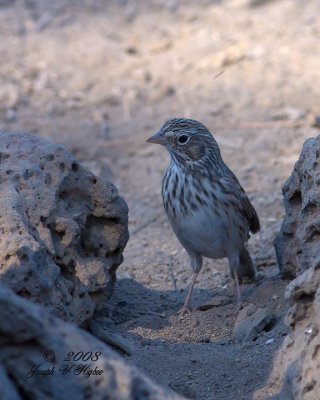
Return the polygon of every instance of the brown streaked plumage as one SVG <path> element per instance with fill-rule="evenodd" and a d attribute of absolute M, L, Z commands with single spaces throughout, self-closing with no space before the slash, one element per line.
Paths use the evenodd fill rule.
<path fill-rule="evenodd" d="M 253 279 L 257 273 L 245 245 L 249 237 L 249 231 L 256 233 L 260 228 L 260 222 L 255 210 L 238 180 L 222 159 L 218 144 L 205 126 L 199 122 L 191 119 L 172 119 L 165 123 L 158 133 L 151 137 L 148 142 L 164 145 L 170 153 L 171 162 L 163 178 L 162 192 L 164 207 L 172 227 L 177 237 L 189 255 L 194 275 L 182 312 L 189 312 L 192 292 L 197 276 L 202 266 L 202 257 L 217 259 L 227 257 L 229 261 L 230 271 L 235 280 L 239 310 L 241 302 L 239 279 L 247 275 Z"/>

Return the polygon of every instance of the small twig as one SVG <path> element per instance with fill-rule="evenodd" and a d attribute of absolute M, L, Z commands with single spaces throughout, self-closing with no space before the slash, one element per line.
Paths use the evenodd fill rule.
<path fill-rule="evenodd" d="M 162 214 L 159 214 L 144 223 L 129 233 L 132 235 L 135 234 L 139 232 L 148 226 L 156 221 L 160 218 Z"/>
<path fill-rule="evenodd" d="M 214 79 L 215 79 L 222 75 L 225 71 L 226 70 L 221 70 L 221 71 L 217 73 L 214 77 Z"/>
<path fill-rule="evenodd" d="M 103 326 L 100 325 L 97 321 L 93 320 L 91 320 L 89 324 L 90 329 L 93 335 L 100 339 L 102 341 L 121 350 L 121 351 L 130 356 L 134 353 L 134 349 L 131 343 L 122 337 L 118 334 L 114 332 L 106 331 Z"/>
<path fill-rule="evenodd" d="M 266 259 L 256 260 L 256 265 L 257 267 L 264 266 L 276 265 L 277 263 L 275 259 L 271 258 L 270 259 Z"/>
<path fill-rule="evenodd" d="M 166 317 L 165 313 L 160 313 L 149 310 L 135 310 L 135 313 L 131 314 L 130 317 L 134 319 L 124 324 L 128 327 L 134 324 L 135 323 L 142 317 L 150 315 L 158 316 L 164 318 Z"/>
<path fill-rule="evenodd" d="M 159 316 L 163 318 L 165 318 L 165 314 L 163 313 L 159 313 L 148 310 L 145 314 L 146 315 L 152 315 Z"/>
<path fill-rule="evenodd" d="M 171 255 L 169 265 L 168 264 L 169 271 L 169 275 L 171 279 L 173 286 L 174 290 L 177 290 L 177 283 L 176 285 L 177 280 L 174 275 L 173 268 L 173 258 Z"/>

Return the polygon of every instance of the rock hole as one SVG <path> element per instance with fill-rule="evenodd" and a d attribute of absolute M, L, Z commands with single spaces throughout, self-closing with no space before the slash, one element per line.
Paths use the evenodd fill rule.
<path fill-rule="evenodd" d="M 110 252 L 106 252 L 105 256 L 106 258 L 111 257 L 115 257 L 117 258 L 120 254 L 121 256 L 121 250 L 120 248 L 116 248 L 114 251 Z"/>
<path fill-rule="evenodd" d="M 75 261 L 73 260 L 71 260 L 66 267 L 67 268 L 67 272 L 71 274 L 73 274 L 75 270 L 76 266 Z"/>
<path fill-rule="evenodd" d="M 61 191 L 59 194 L 59 198 L 60 200 L 64 200 L 66 197 L 66 192 L 65 191 Z"/>
<path fill-rule="evenodd" d="M 306 385 L 303 389 L 302 394 L 305 394 L 313 390 L 314 388 L 316 383 L 314 379 L 312 379 L 312 381 L 306 384 Z"/>
<path fill-rule="evenodd" d="M 49 186 L 50 186 L 52 181 L 51 176 L 49 173 L 47 173 L 45 179 L 45 184 Z"/>
<path fill-rule="evenodd" d="M 112 218 L 108 218 L 106 223 L 108 226 L 108 222 L 112 224 L 118 224 L 120 223 L 120 219 L 117 217 L 110 217 Z"/>
<path fill-rule="evenodd" d="M 41 170 L 44 170 L 45 168 L 43 164 L 39 164 L 41 165 L 39 166 Z"/>
<path fill-rule="evenodd" d="M 80 245 L 81 249 L 86 257 L 92 256 L 95 257 L 104 258 L 110 254 L 114 254 L 117 255 L 118 250 L 116 250 L 116 253 L 111 252 L 107 254 L 105 249 L 106 241 L 106 236 L 108 233 L 108 229 L 113 227 L 119 223 L 120 219 L 116 217 L 110 218 L 103 216 L 98 217 L 91 214 L 87 218 L 85 226 L 80 239 Z"/>
<path fill-rule="evenodd" d="M 64 172 L 66 167 L 64 163 L 61 162 L 59 165 L 60 172 Z"/>
<path fill-rule="evenodd" d="M 315 297 L 314 293 L 312 294 L 303 292 L 297 296 L 296 299 L 299 303 L 305 304 L 312 303 L 314 301 L 314 297 Z"/>
<path fill-rule="evenodd" d="M 28 262 L 29 260 L 29 256 L 25 253 L 19 256 L 20 260 L 24 262 Z"/>
<path fill-rule="evenodd" d="M 272 318 L 268 324 L 267 324 L 263 330 L 266 332 L 270 332 L 275 326 L 277 322 L 276 318 Z"/>
<path fill-rule="evenodd" d="M 77 172 L 79 169 L 79 165 L 75 162 L 74 162 L 71 167 L 72 171 Z"/>
<path fill-rule="evenodd" d="M 307 171 L 304 175 L 305 180 L 309 182 L 313 180 L 313 178 Z"/>
<path fill-rule="evenodd" d="M 0 153 L 0 163 L 5 160 L 9 158 L 11 156 L 8 154 L 4 153 Z"/>
<path fill-rule="evenodd" d="M 23 174 L 23 179 L 26 180 L 30 179 L 33 175 L 33 171 L 28 169 L 26 169 Z"/>
<path fill-rule="evenodd" d="M 318 230 L 314 229 L 311 233 L 308 239 L 309 241 L 318 242 L 320 239 L 320 232 Z"/>
<path fill-rule="evenodd" d="M 301 191 L 296 191 L 291 197 L 289 200 L 290 205 L 294 208 L 301 208 L 302 202 L 302 200 Z"/>
<path fill-rule="evenodd" d="M 316 345 L 314 351 L 312 355 L 312 359 L 317 360 L 319 358 L 320 354 L 320 345 Z"/>
<path fill-rule="evenodd" d="M 32 297 L 32 295 L 30 291 L 23 287 L 24 288 L 22 288 L 16 293 L 20 296 L 25 297 L 23 298 L 28 298 Z"/>
<path fill-rule="evenodd" d="M 314 222 L 314 218 L 313 221 L 307 226 L 306 231 L 306 241 L 312 241 L 314 242 L 320 240 L 320 225 L 318 222 Z"/>
<path fill-rule="evenodd" d="M 56 230 L 54 231 L 57 236 L 58 236 L 60 240 L 62 240 L 66 233 L 65 230 L 62 230 L 58 231 Z"/>
<path fill-rule="evenodd" d="M 45 159 L 49 161 L 53 161 L 55 158 L 56 157 L 52 154 L 50 154 L 46 156 Z"/>

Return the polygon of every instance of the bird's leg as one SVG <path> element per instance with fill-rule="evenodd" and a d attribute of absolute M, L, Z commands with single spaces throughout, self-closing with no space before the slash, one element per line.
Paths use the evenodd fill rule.
<path fill-rule="evenodd" d="M 186 298 L 183 306 L 179 313 L 181 315 L 187 314 L 192 311 L 191 304 L 191 300 L 193 289 L 196 281 L 197 275 L 198 277 L 198 272 L 197 272 L 193 274 L 193 278 Z"/>
<path fill-rule="evenodd" d="M 232 276 L 234 279 L 234 288 L 236 299 L 236 305 L 234 311 L 234 315 L 237 316 L 242 306 L 242 299 L 240 290 L 239 279 L 239 274 L 238 276 L 239 270 L 240 259 L 239 255 L 235 254 L 232 254 L 228 257 L 229 261 L 230 271 Z"/>
<path fill-rule="evenodd" d="M 234 314 L 237 316 L 242 306 L 242 297 L 241 295 L 239 282 L 238 273 L 237 269 L 235 267 L 234 274 L 234 279 L 235 293 L 237 297 L 235 311 L 234 309 Z"/>

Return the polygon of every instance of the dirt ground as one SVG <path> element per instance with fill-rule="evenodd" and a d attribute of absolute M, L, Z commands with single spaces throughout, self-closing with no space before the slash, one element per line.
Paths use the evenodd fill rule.
<path fill-rule="evenodd" d="M 119 268 L 117 289 L 111 302 L 113 319 L 119 332 L 131 342 L 134 350 L 128 361 L 138 366 L 159 383 L 175 390 L 188 398 L 203 400 L 266 399 L 279 389 L 269 378 L 274 357 L 287 331 L 282 318 L 285 312 L 284 289 L 287 283 L 279 278 L 273 247 L 273 240 L 283 217 L 281 186 L 290 174 L 305 139 L 319 133 L 312 123 L 319 110 L 320 58 L 320 2 L 316 0 L 184 0 L 113 0 L 56 0 L 0 0 L 0 120 L 2 129 L 34 132 L 66 146 L 91 170 L 112 180 L 129 205 L 131 237 L 125 252 L 125 263 Z M 191 275 L 188 259 L 171 230 L 163 210 L 160 195 L 161 178 L 169 159 L 164 149 L 144 142 L 168 119 L 175 116 L 196 118 L 206 124 L 216 137 L 225 160 L 237 175 L 257 210 L 262 224 L 262 231 L 250 239 L 249 249 L 264 278 L 256 284 L 242 285 L 245 302 L 272 309 L 277 322 L 258 336 L 257 340 L 243 345 L 235 344 L 232 335 L 233 328 L 232 303 L 205 311 L 196 310 L 190 316 L 178 317 L 175 312 L 181 307 Z M 220 294 L 232 296 L 232 288 L 226 260 L 206 260 L 197 282 L 193 305 L 198 306 Z"/>

